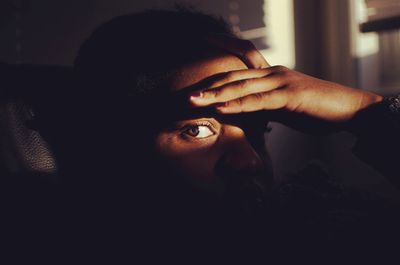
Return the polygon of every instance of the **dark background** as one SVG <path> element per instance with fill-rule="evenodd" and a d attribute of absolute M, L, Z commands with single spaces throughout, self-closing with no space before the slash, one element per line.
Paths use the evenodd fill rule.
<path fill-rule="evenodd" d="M 176 1 L 164 0 L 133 1 L 129 0 L 57 0 L 0 0 L 0 62 L 15 64 L 20 63 L 26 64 L 71 66 L 80 45 L 95 27 L 113 17 L 149 8 L 172 8 Z M 333 1 L 303 0 L 293 2 L 294 10 L 293 14 L 294 24 L 295 69 L 317 77 L 327 79 L 347 85 L 375 91 L 382 94 L 389 94 L 379 83 L 380 54 L 374 54 L 363 57 L 355 57 L 352 51 L 353 39 L 352 30 L 357 29 L 348 1 Z M 399 198 L 399 192 L 373 169 L 365 165 L 352 155 L 351 150 L 355 139 L 347 133 L 315 137 L 296 132 L 278 124 L 273 124 L 273 130 L 269 136 L 269 146 L 278 178 L 283 178 L 287 173 L 294 172 L 304 166 L 307 161 L 315 159 L 323 161 L 327 166 L 343 183 L 389 196 Z M 199 10 L 222 16 L 238 29 L 243 30 L 265 27 L 263 6 L 273 0 L 239 0 L 235 1 L 219 0 L 188 0 L 179 2 L 194 7 Z M 265 37 L 254 39 L 258 48 L 269 50 L 268 24 Z M 397 86 L 392 92 L 400 90 Z"/>

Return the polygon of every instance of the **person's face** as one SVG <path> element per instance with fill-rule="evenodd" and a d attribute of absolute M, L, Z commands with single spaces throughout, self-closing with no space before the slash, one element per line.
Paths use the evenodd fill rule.
<path fill-rule="evenodd" d="M 183 178 L 196 190 L 219 197 L 224 195 L 230 187 L 244 185 L 248 183 L 256 183 L 262 186 L 271 185 L 272 173 L 268 156 L 265 148 L 264 135 L 266 124 L 261 125 L 251 121 L 251 116 L 237 116 L 225 117 L 211 114 L 206 116 L 202 115 L 194 115 L 186 119 L 178 119 L 166 129 L 159 131 L 156 137 L 156 154 L 164 161 L 168 171 Z M 173 76 L 170 86 L 171 92 L 181 91 L 206 78 L 219 73 L 247 68 L 243 62 L 233 55 L 222 55 L 218 57 L 197 62 L 186 66 Z"/>

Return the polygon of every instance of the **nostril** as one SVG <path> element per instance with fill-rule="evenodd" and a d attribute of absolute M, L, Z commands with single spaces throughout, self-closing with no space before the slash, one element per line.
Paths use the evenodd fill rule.
<path fill-rule="evenodd" d="M 248 146 L 245 148 L 239 148 L 228 153 L 221 157 L 217 163 L 215 167 L 215 171 L 220 177 L 225 178 L 227 177 L 232 178 L 239 178 L 247 176 L 254 176 L 262 174 L 266 172 L 265 166 L 263 161 L 257 153 L 252 147 Z"/>

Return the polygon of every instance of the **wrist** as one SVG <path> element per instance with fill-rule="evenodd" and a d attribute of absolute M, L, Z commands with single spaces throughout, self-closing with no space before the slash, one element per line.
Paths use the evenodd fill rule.
<path fill-rule="evenodd" d="M 365 107 L 360 109 L 354 116 L 346 125 L 346 130 L 358 136 L 364 135 L 367 133 L 372 133 L 376 130 L 380 130 L 385 128 L 380 126 L 382 125 L 394 122 L 395 123 L 399 121 L 400 115 L 400 96 L 390 97 L 384 97 L 377 95 L 372 95 Z"/>

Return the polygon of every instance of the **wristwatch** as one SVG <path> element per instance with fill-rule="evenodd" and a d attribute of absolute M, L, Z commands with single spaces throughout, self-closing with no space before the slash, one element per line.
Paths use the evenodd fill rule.
<path fill-rule="evenodd" d="M 398 96 L 389 97 L 385 98 L 382 103 L 385 107 L 386 106 L 389 111 L 394 114 L 399 115 L 400 115 L 400 95 L 396 95 Z"/>

